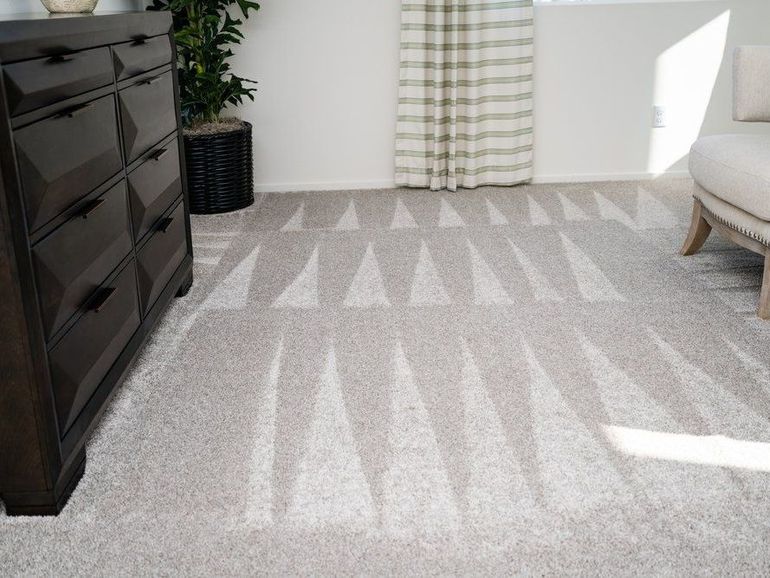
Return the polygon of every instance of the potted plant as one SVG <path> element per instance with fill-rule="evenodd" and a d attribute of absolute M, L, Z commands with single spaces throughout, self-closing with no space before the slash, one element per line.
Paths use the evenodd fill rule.
<path fill-rule="evenodd" d="M 184 137 L 190 212 L 200 214 L 220 213 L 243 208 L 253 203 L 252 127 L 248 122 L 223 115 L 226 105 L 242 105 L 244 97 L 254 100 L 254 82 L 231 73 L 228 61 L 233 54 L 230 47 L 244 38 L 240 28 L 244 21 L 231 15 L 238 10 L 245 20 L 251 11 L 259 10 L 259 4 L 249 0 L 152 0 L 151 10 L 171 10 L 173 17 L 177 54 L 182 121 L 184 125 Z"/>

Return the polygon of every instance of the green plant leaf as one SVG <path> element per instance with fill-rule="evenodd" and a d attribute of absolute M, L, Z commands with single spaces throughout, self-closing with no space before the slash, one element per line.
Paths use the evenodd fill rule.
<path fill-rule="evenodd" d="M 250 12 L 259 10 L 260 5 L 250 0 L 152 0 L 148 10 L 167 10 L 172 12 L 177 49 L 179 86 L 183 122 L 188 125 L 194 122 L 216 120 L 227 105 L 237 106 L 243 103 L 245 98 L 254 101 L 255 82 L 233 74 L 228 60 L 234 56 L 231 46 L 239 44 L 245 38 L 242 29 L 243 21 L 227 10 L 236 5 L 245 20 Z"/>

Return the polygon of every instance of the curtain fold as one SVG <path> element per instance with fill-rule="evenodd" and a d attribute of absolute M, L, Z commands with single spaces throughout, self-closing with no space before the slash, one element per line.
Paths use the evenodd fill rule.
<path fill-rule="evenodd" d="M 512 185 L 530 180 L 532 173 L 532 117 L 533 17 L 532 0 L 493 1 L 489 0 L 402 0 L 401 58 L 396 153 L 396 182 L 398 186 L 428 187 L 434 190 L 444 189 L 471 188 L 483 185 Z"/>

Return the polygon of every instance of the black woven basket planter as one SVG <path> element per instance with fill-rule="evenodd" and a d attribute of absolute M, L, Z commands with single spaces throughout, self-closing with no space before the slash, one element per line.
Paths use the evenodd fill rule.
<path fill-rule="evenodd" d="M 251 124 L 243 121 L 243 126 L 236 130 L 213 134 L 184 135 L 184 139 L 190 210 L 192 214 L 210 214 L 228 212 L 247 207 L 254 203 Z"/>

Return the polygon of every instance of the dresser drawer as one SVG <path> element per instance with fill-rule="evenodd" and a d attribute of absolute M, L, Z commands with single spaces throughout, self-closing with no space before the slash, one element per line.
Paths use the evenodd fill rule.
<path fill-rule="evenodd" d="M 134 236 L 137 240 L 144 236 L 155 222 L 167 211 L 171 205 L 182 193 L 182 187 L 180 169 L 179 149 L 177 141 L 173 140 L 168 145 L 153 152 L 147 160 L 129 175 L 128 180 Z"/>
<path fill-rule="evenodd" d="M 60 435 L 65 434 L 97 388 L 140 324 L 140 317 L 134 261 L 132 259 L 112 282 L 99 289 L 88 304 L 85 312 L 49 354 L 49 361 Z"/>
<path fill-rule="evenodd" d="M 84 303 L 103 282 L 132 248 L 125 184 L 121 182 L 101 196 L 88 204 L 81 214 L 71 218 L 32 248 L 33 259 L 46 338 L 50 338 Z"/>
<path fill-rule="evenodd" d="M 175 109 L 172 73 L 169 71 L 125 88 L 119 92 L 120 106 L 123 130 L 124 148 L 127 162 L 131 162 L 146 152 L 164 138 L 176 130 L 177 117 Z"/>
<path fill-rule="evenodd" d="M 160 221 L 148 241 L 140 251 L 138 257 L 138 270 L 139 288 L 143 312 L 147 313 L 169 281 L 187 253 L 187 247 L 184 208 L 181 202 L 169 216 Z"/>
<path fill-rule="evenodd" d="M 35 230 L 62 212 L 117 172 L 122 168 L 115 110 L 114 97 L 109 95 L 18 130 L 14 135 L 27 219 L 30 230 Z"/>
<path fill-rule="evenodd" d="M 112 83 L 113 75 L 109 48 L 105 47 L 80 52 L 10 64 L 3 67 L 5 85 L 8 97 L 8 105 L 11 116 L 27 112 Z"/>
<path fill-rule="evenodd" d="M 138 40 L 112 46 L 115 71 L 118 80 L 122 80 L 145 72 L 171 62 L 172 54 L 170 40 L 167 35 Z"/>

